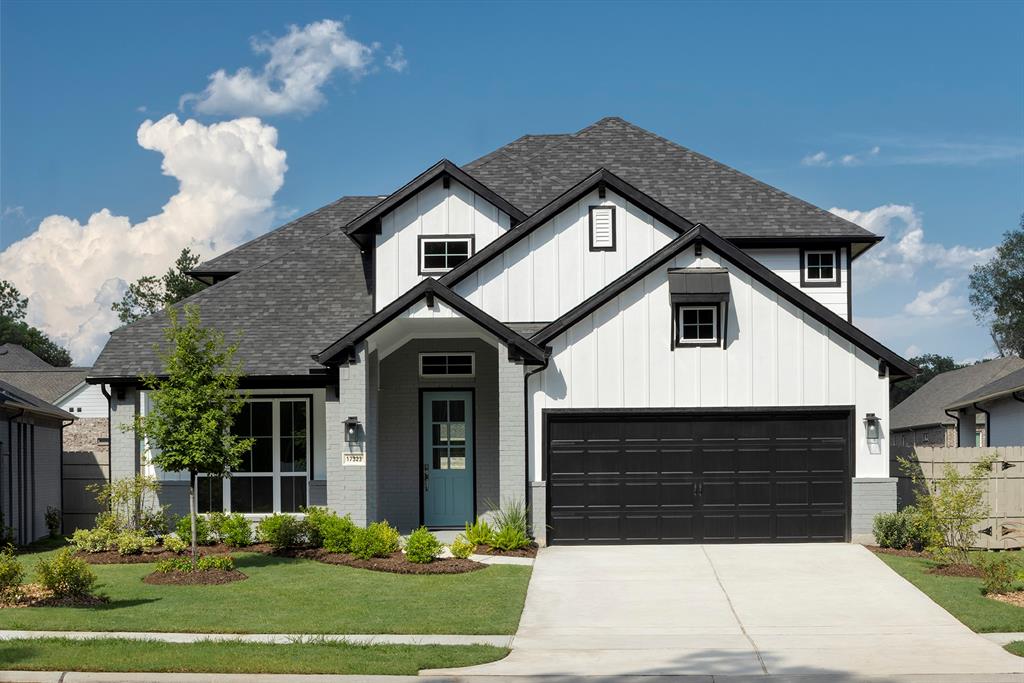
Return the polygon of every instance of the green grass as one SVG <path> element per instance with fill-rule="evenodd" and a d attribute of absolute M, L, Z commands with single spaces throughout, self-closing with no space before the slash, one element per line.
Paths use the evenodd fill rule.
<path fill-rule="evenodd" d="M 1004 649 L 1015 655 L 1024 657 L 1024 641 L 1014 641 L 1004 646 Z"/>
<path fill-rule="evenodd" d="M 320 642 L 278 645 L 234 642 L 158 643 L 118 639 L 108 639 L 84 641 L 57 638 L 0 641 L 0 661 L 5 669 L 22 670 L 135 672 L 326 674 L 370 674 L 415 675 L 421 669 L 470 666 L 500 659 L 508 653 L 506 649 L 482 645 L 462 646 L 362 645 Z"/>
<path fill-rule="evenodd" d="M 93 565 L 99 580 L 96 592 L 111 599 L 108 604 L 93 608 L 45 607 L 0 610 L 0 629 L 46 630 L 149 631 L 220 633 L 514 634 L 522 611 L 531 568 L 522 566 L 495 565 L 476 572 L 454 575 L 398 575 L 254 553 L 236 553 L 236 566 L 250 578 L 229 584 L 205 586 L 146 585 L 141 579 L 155 569 L 153 564 Z M 22 555 L 28 581 L 33 580 L 35 560 L 53 554 L 55 550 Z"/>
<path fill-rule="evenodd" d="M 877 554 L 880 559 L 971 629 L 980 633 L 1024 631 L 1024 609 L 987 598 L 982 593 L 982 580 L 978 578 L 965 578 L 935 575 L 926 573 L 929 568 L 936 566 L 936 562 L 914 557 L 903 557 L 885 554 Z M 1021 553 L 1015 552 L 1011 554 L 1019 565 L 1022 560 Z"/>

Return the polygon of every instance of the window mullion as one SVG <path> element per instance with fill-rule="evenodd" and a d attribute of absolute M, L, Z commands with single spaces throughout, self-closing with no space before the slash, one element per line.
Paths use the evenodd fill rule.
<path fill-rule="evenodd" d="M 280 455 L 280 440 L 281 436 L 280 429 L 280 401 L 276 399 L 271 400 L 272 408 L 272 475 L 273 481 L 272 487 L 273 493 L 273 511 L 277 512 L 281 510 L 281 487 L 280 476 L 281 472 Z"/>

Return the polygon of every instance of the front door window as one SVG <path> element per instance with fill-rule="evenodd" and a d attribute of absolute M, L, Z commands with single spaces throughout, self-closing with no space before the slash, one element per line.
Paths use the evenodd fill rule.
<path fill-rule="evenodd" d="M 428 392 L 424 394 L 423 413 L 423 481 L 424 523 L 429 526 L 460 526 L 473 519 L 473 481 L 472 392 Z"/>

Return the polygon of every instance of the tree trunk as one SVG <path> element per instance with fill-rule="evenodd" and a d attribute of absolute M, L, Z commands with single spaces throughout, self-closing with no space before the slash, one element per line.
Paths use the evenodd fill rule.
<path fill-rule="evenodd" d="M 197 494 L 196 496 L 197 474 L 195 471 L 190 471 L 189 501 L 191 530 L 191 547 L 192 565 L 194 571 L 197 567 Z"/>

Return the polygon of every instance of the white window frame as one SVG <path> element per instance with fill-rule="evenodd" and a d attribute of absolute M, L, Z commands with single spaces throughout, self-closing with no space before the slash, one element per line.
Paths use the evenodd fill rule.
<path fill-rule="evenodd" d="M 676 322 L 677 330 L 677 345 L 716 345 L 720 342 L 719 337 L 719 322 L 718 318 L 719 314 L 718 306 L 712 305 L 678 305 L 676 312 L 677 318 Z M 684 331 L 683 316 L 685 311 L 699 311 L 701 310 L 711 310 L 713 315 L 712 318 L 712 326 L 713 336 L 710 338 L 704 338 L 688 339 L 684 338 Z"/>
<path fill-rule="evenodd" d="M 418 356 L 418 366 L 419 376 L 424 379 L 455 378 L 471 378 L 475 377 L 476 364 L 475 361 L 475 352 L 450 352 L 438 353 L 420 353 Z M 433 357 L 450 357 L 452 356 L 469 356 L 471 369 L 469 373 L 424 374 L 423 369 L 423 364 L 424 358 Z"/>
<path fill-rule="evenodd" d="M 420 236 L 418 243 L 418 261 L 419 271 L 420 275 L 441 274 L 449 272 L 452 268 L 426 268 L 425 261 L 426 252 L 425 245 L 429 243 L 449 242 L 458 242 L 465 243 L 467 247 L 467 258 L 471 258 L 474 254 L 474 246 L 475 240 L 473 235 L 438 235 L 434 236 Z"/>
<path fill-rule="evenodd" d="M 840 265 L 837 250 L 805 250 L 804 255 L 804 281 L 810 283 L 834 283 L 838 282 Z M 810 270 L 809 257 L 812 255 L 829 255 L 833 261 L 832 267 L 833 273 L 832 278 L 814 278 L 810 276 Z"/>
<path fill-rule="evenodd" d="M 261 397 L 257 395 L 247 398 L 248 403 L 265 402 L 272 403 L 272 471 L 251 473 L 239 472 L 232 472 L 231 476 L 222 478 L 222 511 L 231 514 L 231 479 L 240 478 L 273 477 L 273 499 L 272 512 L 268 513 L 241 512 L 248 517 L 259 518 L 272 514 L 281 513 L 281 481 L 283 476 L 292 477 L 302 476 L 306 486 L 306 506 L 309 507 L 309 469 L 312 464 L 311 459 L 313 457 L 311 433 L 312 419 L 312 402 L 308 396 L 295 396 Z M 306 470 L 302 472 L 281 473 L 281 454 L 280 403 L 296 401 L 306 402 Z M 302 514 L 297 512 L 288 512 L 282 514 Z"/>

